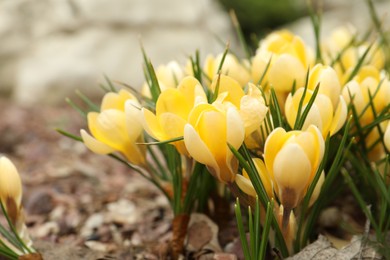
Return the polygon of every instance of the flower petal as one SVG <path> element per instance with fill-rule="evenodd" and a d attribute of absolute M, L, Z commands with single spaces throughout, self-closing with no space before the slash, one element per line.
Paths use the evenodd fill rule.
<path fill-rule="evenodd" d="M 89 134 L 83 129 L 81 129 L 80 132 L 82 138 L 85 145 L 93 152 L 99 154 L 109 154 L 114 152 L 117 151 L 113 148 L 104 143 L 101 142 L 93 137 Z"/>

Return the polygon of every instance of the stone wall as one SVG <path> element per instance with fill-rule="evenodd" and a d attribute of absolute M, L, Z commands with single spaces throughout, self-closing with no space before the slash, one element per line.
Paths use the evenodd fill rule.
<path fill-rule="evenodd" d="M 184 62 L 187 56 L 199 49 L 204 56 L 210 52 L 222 52 L 224 48 L 216 39 L 215 34 L 226 40 L 234 36 L 228 15 L 222 11 L 215 0 L 40 0 L 0 0 L 0 94 L 9 96 L 18 102 L 25 104 L 62 102 L 66 96 L 73 95 L 75 88 L 92 95 L 100 91 L 97 84 L 103 80 L 103 75 L 107 75 L 109 78 L 125 82 L 135 87 L 139 87 L 143 81 L 142 58 L 140 44 L 140 39 L 155 66 L 175 59 Z"/>

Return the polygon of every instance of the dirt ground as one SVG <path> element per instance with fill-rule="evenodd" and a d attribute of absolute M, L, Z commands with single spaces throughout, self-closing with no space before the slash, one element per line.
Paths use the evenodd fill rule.
<path fill-rule="evenodd" d="M 80 129 L 86 128 L 86 122 L 75 110 L 65 103 L 59 106 L 42 105 L 30 107 L 24 107 L 0 98 L 0 154 L 5 155 L 13 161 L 21 176 L 23 184 L 23 203 L 30 234 L 34 240 L 34 244 L 46 259 L 164 259 L 169 251 L 169 241 L 171 237 L 171 229 L 172 213 L 166 198 L 143 178 L 109 157 L 93 154 L 81 143 L 63 136 L 55 130 L 59 128 L 75 134 L 79 133 Z M 219 232 L 216 224 L 200 215 L 200 224 L 196 222 L 191 233 L 194 239 L 187 241 L 187 247 L 192 248 L 191 257 L 187 255 L 185 258 L 198 258 L 203 255 L 223 250 L 216 237 L 218 232 L 223 246 L 232 242 L 237 235 L 233 216 L 230 224 L 231 228 Z M 236 251 L 237 243 L 229 246 Z"/>

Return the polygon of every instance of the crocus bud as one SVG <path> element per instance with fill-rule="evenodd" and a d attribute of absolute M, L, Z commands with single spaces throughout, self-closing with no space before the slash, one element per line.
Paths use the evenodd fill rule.
<path fill-rule="evenodd" d="M 334 108 L 338 105 L 341 92 L 341 85 L 336 72 L 332 67 L 320 64 L 316 64 L 310 71 L 309 75 L 308 88 L 309 89 L 314 91 L 319 83 L 319 94 L 323 94 L 330 98 L 331 101 Z"/>
<path fill-rule="evenodd" d="M 354 78 L 346 84 L 342 92 L 342 94 L 348 104 L 353 104 L 354 107 L 359 118 L 359 123 L 364 126 L 374 121 L 374 114 L 372 107 L 374 108 L 376 114 L 380 114 L 386 106 L 388 106 L 390 102 L 390 83 L 388 77 L 380 73 L 379 70 L 372 66 L 364 66 Z M 369 105 L 371 101 L 373 105 Z"/>
<path fill-rule="evenodd" d="M 315 125 L 321 132 L 324 138 L 330 133 L 331 136 L 341 129 L 345 122 L 347 117 L 347 106 L 343 97 L 339 96 L 337 107 L 334 107 L 329 97 L 323 94 L 317 94 L 313 103 L 310 108 L 309 112 L 306 117 L 301 130 L 306 130 L 311 125 Z M 293 128 L 296 122 L 300 105 L 302 105 L 300 113 L 301 117 L 313 95 L 311 90 L 307 89 L 304 97 L 303 98 L 304 89 L 300 87 L 294 94 L 290 93 L 286 101 L 285 108 L 285 112 L 288 123 Z"/>
<path fill-rule="evenodd" d="M 9 216 L 14 224 L 18 218 L 21 206 L 22 194 L 22 185 L 20 177 L 16 168 L 12 162 L 6 157 L 2 156 L 0 159 L 0 198 Z"/>
<path fill-rule="evenodd" d="M 264 40 L 260 42 L 260 46 L 255 55 L 252 61 L 252 78 L 256 84 L 264 72 L 269 59 L 271 61 L 264 82 L 267 82 L 274 87 L 277 92 L 289 92 L 293 88 L 294 82 L 297 88 L 304 86 L 305 80 L 306 72 L 311 63 L 311 51 L 304 43 L 302 39 L 286 30 L 283 30 L 274 32 L 267 36 Z"/>
<path fill-rule="evenodd" d="M 265 163 L 272 180 L 277 186 L 276 192 L 281 203 L 287 211 L 296 207 L 301 200 L 305 195 L 308 187 L 312 181 L 324 155 L 324 140 L 320 132 L 317 127 L 310 125 L 306 131 L 293 131 L 287 132 L 282 128 L 277 128 L 273 130 L 266 140 L 264 153 Z"/>

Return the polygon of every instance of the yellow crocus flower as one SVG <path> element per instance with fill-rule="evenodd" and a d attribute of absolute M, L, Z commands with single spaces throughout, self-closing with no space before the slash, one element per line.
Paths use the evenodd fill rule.
<path fill-rule="evenodd" d="M 183 68 L 175 61 L 171 61 L 165 65 L 162 65 L 158 66 L 155 72 L 159 85 L 161 91 L 163 91 L 170 88 L 176 88 L 181 80 L 185 77 L 185 73 Z M 149 85 L 145 82 L 142 87 L 141 90 L 142 95 L 149 98 L 151 97 L 150 88 L 149 90 Z"/>
<path fill-rule="evenodd" d="M 189 120 L 184 129 L 184 139 L 185 145 L 190 155 L 197 161 L 206 165 L 210 173 L 220 181 L 224 183 L 230 183 L 234 181 L 238 166 L 238 162 L 228 147 L 228 143 L 236 149 L 240 147 L 244 140 L 245 132 L 244 124 L 241 119 L 240 114 L 234 106 L 230 106 L 226 110 L 211 104 L 200 104 L 193 109 L 189 116 Z"/>
<path fill-rule="evenodd" d="M 273 130 L 266 140 L 264 155 L 266 167 L 271 178 L 277 186 L 276 192 L 279 199 L 284 208 L 290 210 L 296 207 L 301 200 L 305 195 L 308 187 L 312 181 L 324 155 L 324 149 L 325 143 L 320 131 L 315 126 L 311 125 L 306 131 L 291 131 L 287 132 L 282 128 L 277 128 Z"/>
<path fill-rule="evenodd" d="M 339 131 L 346 121 L 348 111 L 346 103 L 343 97 L 339 96 L 337 108 L 335 109 L 329 97 L 318 93 L 307 115 L 301 130 L 306 130 L 311 125 L 315 125 L 321 131 L 324 138 L 329 134 L 332 136 L 338 131 Z M 294 127 L 296 120 L 300 103 L 303 97 L 304 89 L 300 87 L 294 94 L 290 93 L 286 100 L 285 109 L 286 118 L 290 126 Z M 301 114 L 303 113 L 313 95 L 313 91 L 307 89 L 302 103 Z"/>
<path fill-rule="evenodd" d="M 355 77 L 344 86 L 342 94 L 348 104 L 353 104 L 359 118 L 359 123 L 364 126 L 374 121 L 374 114 L 370 105 L 370 101 L 372 101 L 376 114 L 381 113 L 384 108 L 390 104 L 390 83 L 388 77 L 383 74 L 381 74 L 379 70 L 372 66 L 363 66 Z"/>
<path fill-rule="evenodd" d="M 314 91 L 318 84 L 319 86 L 319 94 L 323 94 L 330 98 L 331 101 L 334 108 L 336 108 L 339 102 L 342 87 L 335 71 L 332 67 L 320 64 L 317 64 L 310 70 L 307 88 Z"/>
<path fill-rule="evenodd" d="M 241 87 L 247 84 L 250 79 L 249 65 L 247 61 L 243 60 L 241 61 L 235 56 L 233 54 L 227 53 L 224 62 L 222 66 L 221 71 L 218 71 L 221 62 L 224 54 L 220 54 L 215 57 L 212 55 L 207 55 L 203 68 L 203 72 L 204 70 L 206 76 L 211 80 L 213 80 L 215 76 L 219 73 L 223 75 L 228 75 L 239 83 Z"/>
<path fill-rule="evenodd" d="M 264 72 L 269 61 L 271 63 L 263 81 L 274 87 L 275 91 L 280 92 L 288 92 L 292 89 L 294 82 L 297 88 L 304 86 L 306 73 L 307 70 L 313 62 L 313 56 L 312 52 L 299 37 L 286 30 L 280 30 L 272 33 L 260 42 L 260 46 L 252 60 L 252 79 L 256 84 Z"/>
<path fill-rule="evenodd" d="M 189 76 L 184 78 L 176 89 L 168 89 L 162 92 L 159 97 L 156 104 L 156 114 L 145 108 L 142 108 L 143 120 L 143 125 L 147 133 L 157 140 L 164 141 L 183 136 L 184 132 L 184 126 L 188 121 L 188 117 L 193 107 L 201 103 L 207 103 L 207 97 L 201 85 L 194 77 Z M 178 141 L 173 143 L 180 153 L 187 156 L 188 153 L 183 141 Z"/>
<path fill-rule="evenodd" d="M 83 128 L 80 132 L 84 143 L 89 149 L 98 154 L 109 154 L 117 151 L 124 155 L 129 162 L 137 165 L 141 165 L 145 164 L 145 157 L 146 151 L 145 147 L 135 144 L 138 142 L 143 142 L 143 130 L 140 117 L 139 102 L 133 95 L 125 90 L 122 90 L 117 93 L 107 93 L 102 100 L 101 112 L 90 112 L 87 116 L 89 129 L 92 135 L 88 134 Z"/>
<path fill-rule="evenodd" d="M 0 198 L 9 216 L 14 224 L 18 218 L 21 206 L 22 196 L 22 185 L 20 177 L 18 172 L 14 164 L 5 156 L 0 156 Z"/>

